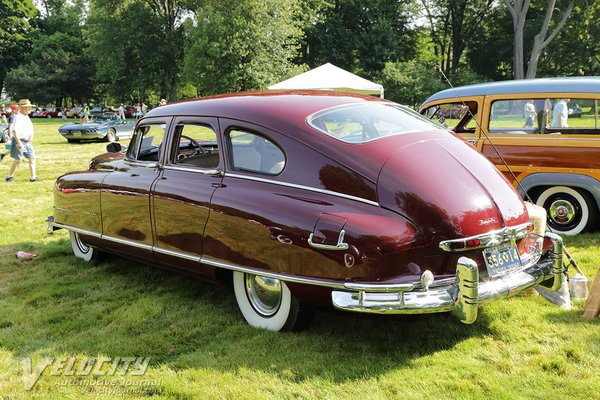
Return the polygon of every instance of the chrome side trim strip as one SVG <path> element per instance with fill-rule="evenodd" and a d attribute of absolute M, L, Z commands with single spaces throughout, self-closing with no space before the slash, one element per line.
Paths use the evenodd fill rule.
<path fill-rule="evenodd" d="M 231 173 L 224 173 L 225 177 L 229 177 L 234 178 L 243 179 L 276 185 L 293 188 L 306 190 L 310 191 L 347 199 L 360 202 L 374 206 L 379 207 L 379 203 L 374 201 L 350 195 L 338 192 L 302 185 L 286 182 L 278 181 L 270 179 L 237 174 Z"/>
<path fill-rule="evenodd" d="M 151 251 L 153 250 L 153 246 L 125 239 L 123 239 L 107 235 L 101 235 L 101 239 L 121 244 L 128 245 L 146 250 Z"/>
<path fill-rule="evenodd" d="M 153 249 L 155 252 L 171 256 L 181 258 L 188 260 L 197 262 L 201 262 L 201 257 L 188 253 L 170 250 L 155 246 Z"/>
<path fill-rule="evenodd" d="M 203 256 L 200 261 L 205 264 L 240 272 L 255 274 L 288 282 L 311 285 L 331 288 L 342 289 L 346 288 L 345 283 L 336 281 L 318 279 L 272 272 L 250 268 L 215 260 L 209 257 L 205 257 Z"/>
<path fill-rule="evenodd" d="M 49 221 L 53 227 L 69 230 L 70 230 L 79 234 L 90 236 L 98 238 L 100 238 L 103 236 L 101 234 L 97 232 L 84 229 L 78 228 L 68 225 L 57 223 L 53 221 L 51 222 Z"/>

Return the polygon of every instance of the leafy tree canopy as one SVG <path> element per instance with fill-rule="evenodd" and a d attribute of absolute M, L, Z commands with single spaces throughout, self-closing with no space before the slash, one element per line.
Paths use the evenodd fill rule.
<path fill-rule="evenodd" d="M 247 90 L 264 89 L 268 86 L 302 71 L 302 67 L 295 65 L 292 61 L 298 54 L 299 40 L 302 36 L 301 21 L 298 17 L 301 11 L 300 2 L 296 0 L 241 0 L 233 3 L 221 1 L 209 3 L 200 9 L 196 9 L 196 25 L 190 28 L 185 63 L 186 76 L 197 88 L 198 95 Z"/>

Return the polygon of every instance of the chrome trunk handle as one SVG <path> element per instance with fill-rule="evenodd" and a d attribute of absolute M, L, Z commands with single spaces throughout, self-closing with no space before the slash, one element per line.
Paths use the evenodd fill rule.
<path fill-rule="evenodd" d="M 310 234 L 308 240 L 308 244 L 312 247 L 316 249 L 327 250 L 336 250 L 334 251 L 347 250 L 350 246 L 344 242 L 345 231 L 341 230 L 339 235 L 337 244 L 335 245 L 320 244 L 312 241 L 313 237 L 313 233 Z"/>

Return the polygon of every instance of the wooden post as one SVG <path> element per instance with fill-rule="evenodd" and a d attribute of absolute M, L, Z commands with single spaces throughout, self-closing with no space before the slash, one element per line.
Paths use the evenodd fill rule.
<path fill-rule="evenodd" d="M 585 305 L 583 317 L 589 319 L 600 316 L 600 268 L 599 268 L 593 283 L 587 300 Z"/>

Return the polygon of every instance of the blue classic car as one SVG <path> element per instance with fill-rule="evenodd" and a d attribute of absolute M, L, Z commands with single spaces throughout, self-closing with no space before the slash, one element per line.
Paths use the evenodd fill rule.
<path fill-rule="evenodd" d="M 118 116 L 111 114 L 104 114 L 102 115 L 94 116 L 93 119 L 86 123 L 71 123 L 65 124 L 59 127 L 58 131 L 69 143 L 87 140 L 102 140 L 108 142 L 113 142 L 117 140 L 126 139 L 132 137 L 135 121 L 129 122 L 120 120 Z"/>

